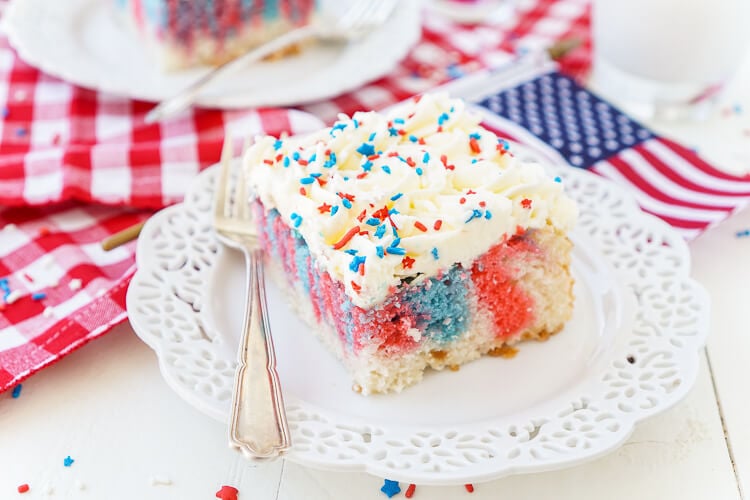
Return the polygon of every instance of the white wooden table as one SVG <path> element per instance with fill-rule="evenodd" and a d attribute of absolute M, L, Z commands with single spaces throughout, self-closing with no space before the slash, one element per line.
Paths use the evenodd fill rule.
<path fill-rule="evenodd" d="M 10 392 L 0 395 L 0 499 L 24 498 L 182 500 L 211 499 L 223 483 L 239 488 L 241 500 L 383 499 L 382 479 L 363 474 L 320 472 L 285 462 L 253 467 L 227 447 L 225 428 L 186 404 L 170 390 L 160 376 L 155 355 L 134 334 L 129 325 L 123 325 L 24 382 L 21 397 L 12 400 Z M 498 498 L 531 499 L 740 499 L 750 488 L 750 399 L 750 238 L 735 238 L 736 231 L 750 228 L 750 210 L 745 210 L 692 242 L 693 276 L 707 287 L 713 302 L 710 338 L 697 384 L 687 399 L 673 409 L 640 425 L 623 448 L 597 461 L 557 472 L 511 477 L 479 485 L 471 497 L 460 487 L 418 487 L 413 499 Z M 680 126 L 656 124 L 658 128 L 698 145 L 729 141 L 741 162 L 743 147 L 750 154 L 750 140 L 742 130 L 744 117 L 719 117 L 707 123 Z M 749 63 L 735 85 L 734 97 L 750 110 L 750 90 L 740 94 L 750 81 Z M 27 482 L 32 490 L 20 496 L 15 488 Z M 69 454 L 76 461 L 68 468 L 62 462 Z M 154 479 L 168 479 L 172 484 L 151 484 Z"/>

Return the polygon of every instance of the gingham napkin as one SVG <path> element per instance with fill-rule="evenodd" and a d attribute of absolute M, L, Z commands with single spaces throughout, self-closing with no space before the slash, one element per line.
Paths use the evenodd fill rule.
<path fill-rule="evenodd" d="M 124 305 L 125 289 L 134 269 L 134 243 L 106 253 L 99 249 L 100 240 L 149 216 L 150 210 L 179 201 L 195 173 L 218 160 L 224 133 L 244 134 L 263 131 L 278 135 L 283 129 L 295 134 L 317 126 L 317 120 L 308 113 L 280 110 L 236 112 L 201 111 L 161 125 L 143 126 L 143 116 L 151 105 L 78 88 L 44 74 L 24 64 L 0 36 L 0 105 L 4 111 L 0 134 L 0 207 L 0 257 L 0 392 L 16 385 L 19 381 L 126 319 Z M 332 121 L 338 113 L 383 107 L 452 79 L 511 59 L 513 53 L 537 50 L 561 39 L 579 36 L 584 45 L 560 63 L 572 74 L 583 74 L 589 65 L 588 0 L 520 0 L 516 16 L 496 23 L 465 27 L 433 15 L 426 15 L 422 40 L 391 75 L 347 94 L 302 108 L 325 121 Z"/>

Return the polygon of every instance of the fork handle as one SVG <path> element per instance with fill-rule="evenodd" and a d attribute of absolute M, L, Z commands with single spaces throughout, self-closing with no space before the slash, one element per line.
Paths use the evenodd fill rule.
<path fill-rule="evenodd" d="M 145 115 L 144 122 L 148 124 L 156 122 L 175 115 L 189 108 L 208 84 L 223 76 L 249 64 L 261 60 L 305 39 L 315 36 L 318 32 L 316 27 L 312 25 L 307 25 L 291 31 L 251 50 L 214 68 L 174 96 L 168 98 L 160 103 Z"/>
<path fill-rule="evenodd" d="M 247 248 L 244 252 L 246 261 L 248 292 L 248 303 L 246 307 L 238 367 L 236 372 L 234 396 L 232 404 L 232 414 L 229 428 L 230 436 L 230 444 L 240 449 L 246 457 L 256 459 L 265 459 L 277 457 L 290 447 L 290 437 L 276 364 L 274 348 L 268 322 L 262 254 L 260 248 Z"/>

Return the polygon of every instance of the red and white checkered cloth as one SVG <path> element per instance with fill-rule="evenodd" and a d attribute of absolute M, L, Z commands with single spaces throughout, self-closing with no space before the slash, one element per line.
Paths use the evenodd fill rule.
<path fill-rule="evenodd" d="M 264 131 L 275 135 L 284 130 L 295 133 L 317 126 L 317 118 L 301 112 L 274 109 L 243 112 L 198 111 L 189 116 L 158 125 L 144 126 L 142 118 L 151 105 L 78 88 L 42 73 L 23 63 L 0 35 L 0 104 L 4 114 L 0 127 L 0 208 L 0 250 L 0 278 L 10 293 L 0 290 L 0 391 L 8 389 L 27 376 L 106 331 L 126 318 L 124 306 L 125 289 L 134 269 L 134 247 L 132 243 L 106 253 L 99 249 L 100 240 L 149 216 L 151 210 L 179 201 L 196 172 L 217 161 L 225 133 L 242 134 Z M 384 107 L 457 76 L 508 60 L 512 51 L 533 50 L 572 35 L 582 38 L 584 46 L 562 60 L 562 68 L 573 74 L 583 74 L 590 63 L 589 0 L 519 0 L 517 15 L 494 25 L 461 26 L 431 14 L 426 17 L 422 41 L 391 75 L 344 95 L 302 108 L 325 121 L 332 121 L 337 113 Z M 47 294 L 33 299 L 33 293 Z"/>

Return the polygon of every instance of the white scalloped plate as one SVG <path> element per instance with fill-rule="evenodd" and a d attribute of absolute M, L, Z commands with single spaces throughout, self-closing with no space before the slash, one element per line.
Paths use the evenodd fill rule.
<path fill-rule="evenodd" d="M 269 285 L 268 301 L 293 443 L 287 459 L 310 466 L 340 470 L 363 470 L 382 477 L 418 484 L 458 484 L 481 482 L 510 474 L 542 471 L 571 466 L 612 451 L 627 439 L 637 422 L 669 408 L 684 397 L 696 379 L 701 348 L 708 332 L 708 299 L 703 289 L 689 278 L 689 256 L 685 242 L 663 222 L 640 211 L 630 196 L 608 181 L 584 171 L 565 166 L 553 172 L 562 177 L 568 193 L 578 201 L 581 215 L 572 237 L 575 244 L 572 269 L 576 279 L 574 316 L 562 332 L 543 343 L 523 343 L 514 359 L 485 358 L 462 366 L 459 372 L 430 372 L 423 382 L 398 394 L 365 397 L 351 392 L 351 383 L 341 365 L 318 343 L 286 305 L 280 291 Z M 134 330 L 157 354 L 164 379 L 185 401 L 218 420 L 227 421 L 244 296 L 242 258 L 218 244 L 211 229 L 210 214 L 215 168 L 199 175 L 183 204 L 167 208 L 150 219 L 137 243 L 138 270 L 128 290 L 127 307 Z M 516 145 L 515 154 L 539 157 Z"/>
<path fill-rule="evenodd" d="M 204 68 L 168 73 L 162 73 L 152 55 L 117 14 L 112 0 L 13 0 L 3 17 L 3 27 L 11 44 L 25 61 L 50 74 L 84 87 L 148 101 L 160 101 L 182 90 L 208 70 Z M 419 39 L 421 33 L 419 0 L 403 0 L 387 25 L 360 41 L 346 45 L 320 44 L 309 47 L 298 55 L 271 62 L 260 62 L 212 84 L 196 102 L 200 106 L 228 108 L 301 104 L 342 94 L 389 73 Z M 324 4 L 332 4 L 341 9 L 341 0 L 324 0 Z"/>

